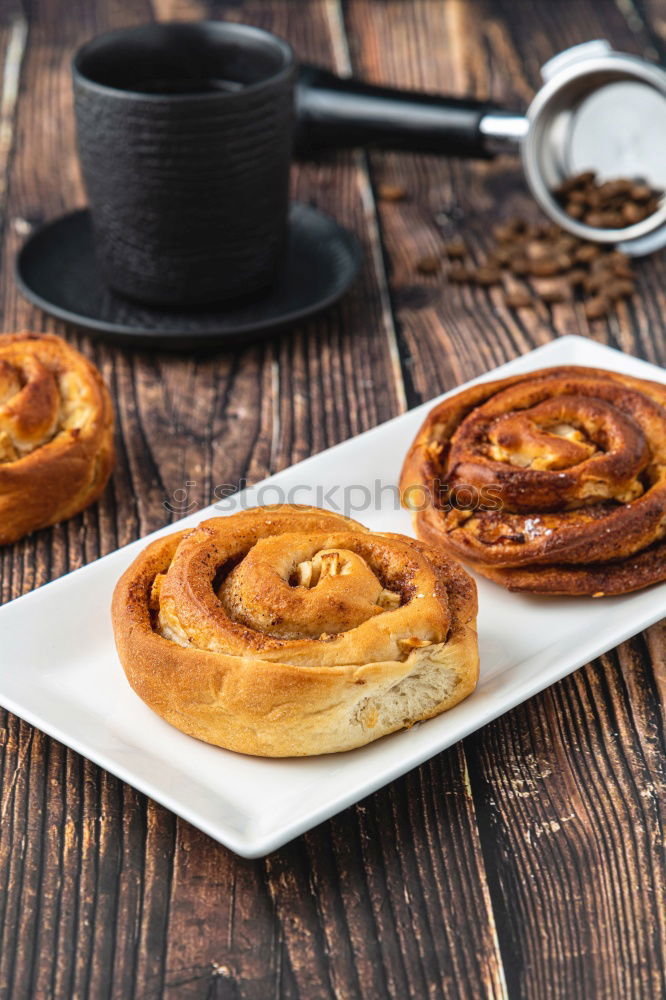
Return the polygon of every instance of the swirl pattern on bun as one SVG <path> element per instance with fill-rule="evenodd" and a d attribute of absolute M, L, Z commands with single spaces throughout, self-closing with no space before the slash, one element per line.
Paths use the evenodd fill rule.
<path fill-rule="evenodd" d="M 73 516 L 97 499 L 107 483 L 114 462 L 112 405 L 109 393 L 97 369 L 65 341 L 56 336 L 18 333 L 0 335 L 0 544 L 9 543 L 33 531 Z"/>
<path fill-rule="evenodd" d="M 116 586 L 112 613 L 118 653 L 132 688 L 153 710 L 177 728 L 204 741 L 236 751 L 263 756 L 311 755 L 352 749 L 452 707 L 472 692 L 477 682 L 476 587 L 461 567 L 421 543 L 399 535 L 373 533 L 346 517 L 315 508 L 281 505 L 210 519 L 195 528 L 155 540 L 136 559 Z"/>
<path fill-rule="evenodd" d="M 666 386 L 606 371 L 572 366 L 553 368 L 474 386 L 441 402 L 429 413 L 406 458 L 400 482 L 404 503 L 413 510 L 418 537 L 471 564 L 475 570 L 512 590 L 551 594 L 600 596 L 627 593 L 666 579 Z"/>

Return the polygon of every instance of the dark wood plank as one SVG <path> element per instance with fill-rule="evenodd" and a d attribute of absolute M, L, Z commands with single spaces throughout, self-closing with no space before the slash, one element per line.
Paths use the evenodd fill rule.
<path fill-rule="evenodd" d="M 287 997 L 466 996 L 479 987 L 488 998 L 503 996 L 502 978 L 474 815 L 461 748 L 262 862 L 246 863 L 113 778 L 4 712 L 0 849 L 0 994 L 59 996 Z M 168 521 L 163 502 L 190 480 L 190 495 L 202 505 L 210 501 L 215 485 L 259 478 L 396 414 L 406 403 L 366 160 L 356 153 L 293 172 L 295 196 L 314 201 L 360 233 L 368 260 L 360 284 L 347 300 L 322 320 L 269 344 L 201 360 L 118 351 L 63 329 L 20 300 L 10 275 L 14 254 L 29 227 L 83 201 L 73 146 L 68 60 L 79 41 L 107 27 L 150 17 L 148 5 L 81 1 L 65 8 L 43 0 L 28 5 L 29 41 L 23 64 L 8 182 L 0 289 L 4 326 L 63 331 L 100 365 L 117 399 L 119 458 L 111 489 L 96 509 L 0 553 L 2 600 L 8 600 Z M 339 4 L 320 0 L 298 5 L 277 0 L 224 6 L 223 15 L 265 25 L 289 37 L 300 54 L 344 70 L 348 54 Z M 162 2 L 154 4 L 160 18 L 205 14 L 202 4 Z M 470 925 L 461 936 L 460 913 Z"/>
<path fill-rule="evenodd" d="M 351 900 L 360 890 L 354 882 L 342 890 L 337 884 L 336 865 L 327 861 L 333 853 L 323 829 L 312 842 L 309 857 L 303 856 L 300 842 L 266 862 L 266 884 L 281 930 L 279 943 L 268 939 L 263 960 L 267 961 L 277 952 L 281 974 L 288 976 L 280 988 L 296 989 L 302 997 L 349 996 L 375 996 L 376 981 L 384 982 L 389 996 L 401 996 L 416 987 L 413 981 L 415 970 L 409 959 L 398 958 L 398 973 L 390 946 L 374 944 L 375 962 L 350 961 L 351 956 L 362 956 L 377 934 L 367 903 L 350 911 Z M 336 332 L 333 352 L 318 345 L 308 356 L 308 364 L 296 370 L 298 405 L 293 411 L 283 394 L 280 413 L 282 465 L 308 453 L 299 440 L 298 430 L 318 420 L 313 408 L 319 397 L 357 400 L 368 388 L 373 397 L 385 390 L 373 363 L 340 372 L 334 358 L 341 349 L 343 367 L 345 338 Z M 306 19 L 301 8 L 286 4 L 276 5 L 271 17 L 266 4 L 244 5 L 237 14 L 287 36 L 299 55 L 341 68 L 345 56 L 338 6 L 330 4 L 308 4 Z M 347 162 L 345 183 L 349 183 L 349 166 L 359 178 L 362 198 L 368 199 L 367 179 L 358 157 L 344 157 L 332 163 L 299 169 L 297 182 L 300 197 L 321 199 L 320 185 L 332 213 L 340 215 L 340 181 L 334 177 Z M 487 899 L 475 891 L 462 905 L 478 914 L 479 934 L 475 941 L 462 944 L 460 961 L 471 954 L 477 978 L 487 982 L 489 995 L 500 995 L 497 986 L 500 977 L 493 940 L 488 939 Z M 466 858 L 482 887 L 482 881 L 472 819 L 467 815 Z M 358 853 L 360 837 L 352 811 L 346 815 L 342 842 Z M 439 947 L 455 952 L 455 929 L 444 914 L 439 915 L 447 936 Z M 313 883 L 333 897 L 329 910 L 322 913 L 312 895 Z M 440 995 L 441 985 L 439 969 L 428 962 L 426 972 L 434 996 Z M 383 900 L 403 897 L 400 880 L 388 886 L 380 882 Z M 174 918 L 172 942 L 186 941 L 188 933 Z M 232 978 L 250 979 L 254 954 Z M 219 949 L 219 940 L 203 946 L 212 964 Z M 182 945 L 174 944 L 180 963 L 169 960 L 169 967 L 182 963 Z M 448 887 L 448 896 L 457 898 L 464 886 Z M 286 341 L 282 349 L 296 361 L 292 343 Z M 348 938 L 346 956 L 335 942 Z M 188 829 L 199 845 L 204 838 Z M 359 397 L 358 378 L 366 383 Z M 338 936 L 329 925 L 341 928 Z M 374 260 L 377 248 L 369 247 Z M 192 983 L 193 997 L 199 987 Z M 358 218 L 348 220 L 358 227 Z M 331 872 L 330 879 L 319 871 Z M 463 786 L 459 772 L 457 786 Z M 322 387 L 313 393 L 313 384 Z"/>
<path fill-rule="evenodd" d="M 504 721 L 468 741 L 472 784 L 481 821 L 506 972 L 510 996 L 538 996 L 549 983 L 549 997 L 650 997 L 662 995 L 666 987 L 663 847 L 664 827 L 664 719 L 657 686 L 664 670 L 664 626 L 632 641 L 509 715 Z"/>
<path fill-rule="evenodd" d="M 665 992 L 663 819 L 658 792 L 664 779 L 663 657 L 664 627 L 651 630 L 484 729 L 465 744 L 509 996 L 514 997 L 653 997 Z M 661 364 L 666 361 L 663 293 L 665 254 L 639 261 L 639 297 L 603 323 L 587 324 L 578 307 L 562 304 L 527 319 L 506 311 L 498 294 L 416 275 L 413 264 L 420 256 L 441 250 L 443 216 L 447 234 L 458 232 L 479 252 L 487 245 L 488 223 L 505 214 L 536 215 L 524 188 L 519 162 L 506 158 L 488 165 L 384 153 L 372 157 L 372 183 L 400 184 L 409 192 L 409 202 L 379 205 L 390 265 L 392 303 L 401 333 L 400 346 L 411 401 L 417 402 L 563 333 L 576 332 Z M 351 0 L 346 9 L 349 33 L 356 41 L 356 67 L 366 78 L 414 87 L 494 98 L 512 108 L 524 106 L 539 83 L 539 65 L 558 50 L 593 37 L 608 37 L 616 47 L 648 57 L 665 54 L 663 13 L 658 5 L 574 4 L 563 6 L 503 2 L 438 5 L 418 0 L 409 5 Z M 419 59 L 422 52 L 438 53 L 439 58 Z"/>

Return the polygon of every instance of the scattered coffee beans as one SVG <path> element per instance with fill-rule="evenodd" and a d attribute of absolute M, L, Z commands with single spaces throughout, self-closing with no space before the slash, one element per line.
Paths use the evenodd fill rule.
<path fill-rule="evenodd" d="M 529 292 L 525 289 L 516 288 L 505 292 L 504 297 L 504 302 L 506 306 L 512 309 L 529 308 L 534 307 L 534 301 Z"/>
<path fill-rule="evenodd" d="M 618 301 L 632 297 L 636 291 L 635 276 L 627 256 L 610 245 L 589 242 L 572 235 L 553 223 L 534 224 L 520 218 L 513 218 L 493 226 L 493 245 L 483 258 L 471 254 L 463 238 L 456 234 L 443 247 L 443 253 L 424 256 L 415 262 L 416 272 L 432 277 L 439 272 L 443 261 L 448 261 L 446 275 L 450 282 L 491 288 L 502 286 L 505 307 L 512 309 L 535 308 L 539 305 L 553 305 L 568 301 L 581 301 L 586 318 L 596 321 L 605 317 Z M 602 227 L 625 227 L 652 214 L 659 206 L 662 195 L 642 181 L 619 179 L 599 183 L 591 170 L 566 180 L 555 193 L 569 214 L 590 224 Z M 385 200 L 396 201 L 408 197 L 405 189 L 382 184 L 378 195 Z"/>
<path fill-rule="evenodd" d="M 429 255 L 421 258 L 417 261 L 416 268 L 419 273 L 426 275 L 432 275 L 437 273 L 440 268 L 440 258 L 435 255 Z"/>
<path fill-rule="evenodd" d="M 593 171 L 586 171 L 564 181 L 553 193 L 568 215 L 594 228 L 613 228 L 622 229 L 640 222 L 655 212 L 659 206 L 662 193 L 654 190 L 644 182 L 623 178 L 598 182 Z"/>
<path fill-rule="evenodd" d="M 498 268 L 486 265 L 477 268 L 473 275 L 475 282 L 482 286 L 491 286 L 501 284 L 502 280 L 501 272 Z"/>
<path fill-rule="evenodd" d="M 562 302 L 568 298 L 567 289 L 560 284 L 551 284 L 542 286 L 538 290 L 539 299 L 548 304 L 554 304 Z"/>
<path fill-rule="evenodd" d="M 443 249 L 450 262 L 447 274 L 449 281 L 460 284 L 473 284 L 484 287 L 504 286 L 504 304 L 511 309 L 535 308 L 538 303 L 550 305 L 582 298 L 586 315 L 590 320 L 602 319 L 618 300 L 631 297 L 635 292 L 635 276 L 627 256 L 611 247 L 583 241 L 550 223 L 530 224 L 520 219 L 512 219 L 493 228 L 494 245 L 484 258 L 473 263 L 461 238 L 454 238 Z M 435 273 L 433 258 L 424 258 L 415 265 L 421 273 Z M 428 266 L 431 270 L 424 270 L 424 260 Z"/>
<path fill-rule="evenodd" d="M 467 250 L 464 241 L 459 237 L 455 238 L 445 245 L 444 250 L 449 259 L 461 259 L 466 256 Z"/>
<path fill-rule="evenodd" d="M 403 186 L 385 183 L 378 186 L 377 193 L 380 200 L 388 202 L 398 202 L 406 200 L 407 196 L 407 191 Z"/>
<path fill-rule="evenodd" d="M 600 319 L 606 316 L 610 307 L 610 303 L 607 297 L 601 294 L 585 300 L 584 311 L 587 318 L 593 320 Z"/>
<path fill-rule="evenodd" d="M 456 283 L 469 284 L 474 282 L 474 272 L 459 262 L 455 262 L 451 267 L 448 273 L 449 280 Z"/>

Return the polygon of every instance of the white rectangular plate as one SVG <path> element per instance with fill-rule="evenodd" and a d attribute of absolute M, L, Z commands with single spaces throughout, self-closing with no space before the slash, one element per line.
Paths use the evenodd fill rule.
<path fill-rule="evenodd" d="M 272 760 L 250 758 L 209 746 L 181 734 L 151 712 L 129 688 L 116 655 L 108 610 L 116 581 L 146 542 L 145 538 L 0 608 L 0 704 L 123 779 L 246 858 L 262 856 L 401 775 L 659 619 L 666 613 L 666 584 L 624 597 L 602 599 L 542 598 L 511 594 L 485 580 L 479 580 L 481 676 L 478 689 L 468 700 L 442 716 L 349 753 L 306 759 Z M 359 502 L 363 485 L 373 493 L 376 483 L 395 484 L 405 452 L 433 401 L 274 476 L 236 498 L 234 503 L 276 502 L 276 486 L 285 494 L 298 485 L 295 502 L 321 503 L 328 491 L 331 507 L 340 502 L 344 487 L 356 487 L 348 496 Z M 565 337 L 488 373 L 476 382 L 565 363 L 605 368 L 665 382 L 665 371 L 579 337 Z M 409 515 L 396 509 L 388 489 L 380 504 L 355 515 L 372 529 L 411 533 Z M 211 507 L 155 534 L 165 534 L 220 512 Z"/>

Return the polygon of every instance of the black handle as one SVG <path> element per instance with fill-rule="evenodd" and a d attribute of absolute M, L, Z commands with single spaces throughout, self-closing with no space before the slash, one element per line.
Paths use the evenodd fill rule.
<path fill-rule="evenodd" d="M 481 120 L 490 112 L 501 111 L 496 105 L 487 102 L 404 91 L 339 77 L 318 67 L 305 65 L 300 68 L 296 91 L 297 123 L 295 141 L 295 153 L 304 158 L 326 149 L 365 146 L 488 159 L 494 155 L 480 129 Z"/>

